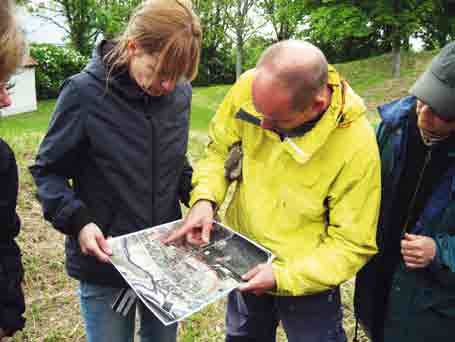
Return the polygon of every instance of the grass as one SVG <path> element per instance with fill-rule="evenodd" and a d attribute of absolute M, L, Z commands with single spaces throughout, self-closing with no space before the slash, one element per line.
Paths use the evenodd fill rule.
<path fill-rule="evenodd" d="M 37 111 L 29 113 L 7 117 L 0 120 L 0 136 L 5 137 L 12 137 L 28 133 L 32 133 L 45 132 L 48 126 L 51 114 L 55 105 L 56 100 L 47 100 L 43 101 L 39 101 Z"/>
<path fill-rule="evenodd" d="M 408 52 L 402 53 L 401 60 L 401 78 L 391 78 L 391 55 L 387 55 L 336 65 L 337 69 L 359 95 L 361 95 L 365 101 L 367 108 L 367 114 L 372 123 L 378 122 L 379 118 L 376 109 L 378 105 L 408 95 L 408 91 L 416 79 L 426 67 L 435 53 L 434 51 L 418 53 Z"/>
<path fill-rule="evenodd" d="M 35 197 L 35 187 L 27 168 L 33 161 L 36 150 L 48 124 L 55 100 L 41 101 L 37 112 L 0 119 L 0 136 L 9 142 L 15 151 L 20 170 L 20 191 L 18 203 L 18 211 L 22 220 L 22 230 L 18 240 L 23 252 L 23 259 L 26 271 L 24 286 L 27 305 L 27 327 L 11 340 L 28 342 L 85 341 L 83 325 L 80 317 L 77 293 L 77 283 L 65 274 L 63 249 L 64 237 L 43 220 L 40 206 Z M 355 62 L 337 65 L 337 69 L 342 73 L 356 91 L 365 99 L 368 109 L 368 116 L 373 123 L 379 121 L 374 108 L 379 104 L 405 95 L 418 74 L 423 70 L 434 53 L 404 54 L 402 58 L 402 77 L 398 79 L 390 79 L 390 56 L 382 56 Z M 204 147 L 208 141 L 206 133 L 208 123 L 230 86 L 213 86 L 202 88 L 194 88 L 189 153 L 190 160 L 194 162 L 204 155 Z M 202 341 L 211 342 L 223 341 L 224 333 L 224 301 L 219 301 L 184 321 L 180 326 L 178 342 Z M 351 281 L 342 286 L 344 314 L 344 326 L 348 334 L 352 338 L 354 323 L 352 304 L 353 282 Z M 286 341 L 281 330 L 278 338 L 280 342 Z M 368 341 L 363 336 L 361 341 Z"/>
<path fill-rule="evenodd" d="M 26 133 L 39 132 L 45 132 L 48 126 L 51 114 L 55 106 L 56 100 L 46 100 L 38 102 L 38 108 L 35 112 L 12 116 L 3 118 L 0 122 L 0 136 L 8 138 Z M 207 125 L 217 108 L 222 99 L 229 89 L 229 85 L 219 85 L 207 87 L 195 88 L 193 92 L 191 123 L 191 130 L 203 131 L 207 129 Z"/>

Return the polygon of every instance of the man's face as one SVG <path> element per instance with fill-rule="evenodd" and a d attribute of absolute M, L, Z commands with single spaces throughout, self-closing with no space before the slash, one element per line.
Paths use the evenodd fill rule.
<path fill-rule="evenodd" d="M 12 103 L 11 97 L 9 92 L 10 86 L 8 82 L 0 82 L 0 109 L 3 108 L 9 107 Z"/>
<path fill-rule="evenodd" d="M 175 89 L 177 82 L 169 77 L 165 71 L 158 72 L 156 68 L 158 60 L 158 54 L 146 54 L 141 48 L 134 47 L 134 49 L 130 49 L 130 62 L 129 67 L 131 75 L 138 85 L 148 94 L 152 96 L 160 96 L 168 94 Z"/>
<path fill-rule="evenodd" d="M 266 128 L 292 129 L 301 125 L 308 120 L 308 119 L 304 112 L 297 112 L 292 109 L 292 100 L 289 91 L 273 82 L 267 75 L 260 74 L 255 77 L 252 84 L 252 95 L 253 103 L 257 111 L 264 116 L 263 127 Z"/>
<path fill-rule="evenodd" d="M 425 131 L 431 135 L 444 136 L 448 135 L 455 131 L 455 121 L 448 121 L 438 116 L 436 112 L 428 105 L 421 100 L 417 100 L 417 105 L 416 110 L 418 127 Z"/>

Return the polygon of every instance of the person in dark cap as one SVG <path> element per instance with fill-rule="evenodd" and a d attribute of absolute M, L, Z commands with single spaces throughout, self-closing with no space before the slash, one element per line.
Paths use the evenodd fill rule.
<path fill-rule="evenodd" d="M 439 341 L 453 340 L 455 331 L 455 41 L 444 47 L 412 87 L 409 96 L 379 107 L 382 120 L 377 133 L 382 163 L 382 204 L 377 238 L 379 253 L 370 260 L 359 273 L 356 280 L 355 302 L 356 316 L 374 342 Z"/>

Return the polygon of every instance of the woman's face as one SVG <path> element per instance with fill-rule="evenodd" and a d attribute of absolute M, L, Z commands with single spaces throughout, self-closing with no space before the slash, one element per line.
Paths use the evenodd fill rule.
<path fill-rule="evenodd" d="M 173 91 L 178 81 L 173 80 L 163 72 L 158 73 L 156 68 L 158 61 L 158 54 L 147 54 L 141 49 L 134 44 L 129 44 L 128 49 L 130 58 L 129 67 L 130 74 L 139 86 L 148 94 L 152 96 L 160 96 L 165 95 Z"/>
<path fill-rule="evenodd" d="M 0 109 L 3 108 L 9 107 L 12 103 L 11 97 L 9 92 L 10 86 L 8 82 L 0 82 Z"/>

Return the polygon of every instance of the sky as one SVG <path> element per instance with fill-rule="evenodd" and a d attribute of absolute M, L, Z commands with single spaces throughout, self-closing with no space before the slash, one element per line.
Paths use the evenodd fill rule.
<path fill-rule="evenodd" d="M 65 31 L 56 25 L 51 23 L 28 12 L 23 8 L 18 8 L 18 17 L 20 21 L 22 26 L 25 30 L 28 42 L 60 44 L 63 44 L 66 35 Z"/>

